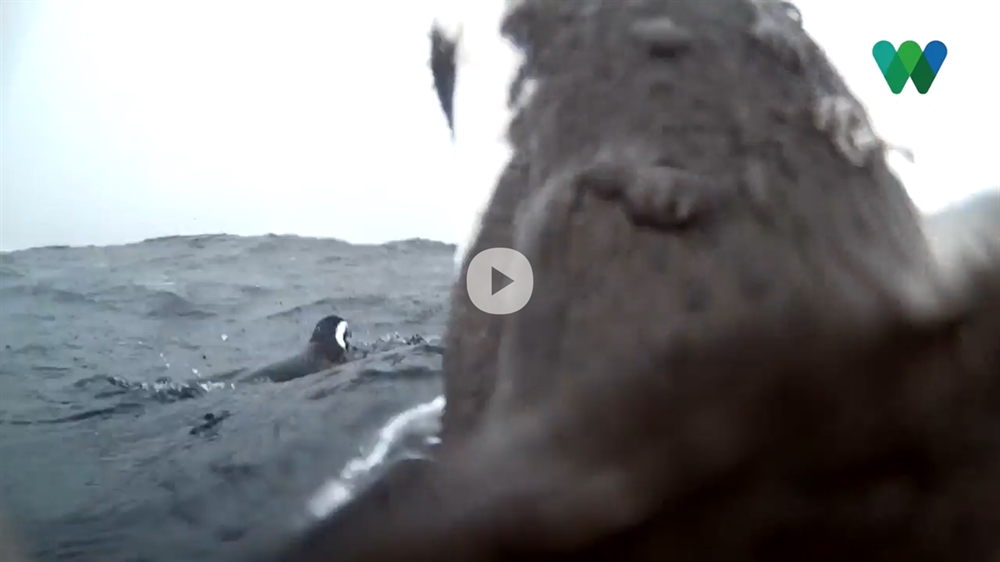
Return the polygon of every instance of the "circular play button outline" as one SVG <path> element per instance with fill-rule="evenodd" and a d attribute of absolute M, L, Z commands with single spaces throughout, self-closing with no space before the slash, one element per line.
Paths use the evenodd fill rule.
<path fill-rule="evenodd" d="M 478 309 L 488 314 L 499 315 L 513 314 L 523 308 L 529 302 L 533 289 L 533 271 L 530 263 L 524 255 L 512 248 L 496 247 L 481 251 L 470 260 L 466 274 L 467 291 L 471 301 Z"/>

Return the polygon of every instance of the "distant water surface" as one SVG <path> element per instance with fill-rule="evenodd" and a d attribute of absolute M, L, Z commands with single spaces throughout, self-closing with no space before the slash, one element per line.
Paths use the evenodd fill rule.
<path fill-rule="evenodd" d="M 431 403 L 440 393 L 441 349 L 434 337 L 443 331 L 455 246 L 420 240 L 365 246 L 336 241 L 284 236 L 244 237 L 217 235 L 155 239 L 125 246 L 33 249 L 0 255 L 0 491 L 4 510 L 17 524 L 38 561 L 71 560 L 105 562 L 226 560 L 260 543 L 286 536 L 309 520 L 308 503 L 333 475 L 359 475 L 366 462 L 392 457 L 377 440 L 386 423 L 414 405 Z M 331 313 L 349 319 L 356 343 L 371 354 L 346 366 L 282 384 L 211 384 L 301 351 L 316 321 Z"/>

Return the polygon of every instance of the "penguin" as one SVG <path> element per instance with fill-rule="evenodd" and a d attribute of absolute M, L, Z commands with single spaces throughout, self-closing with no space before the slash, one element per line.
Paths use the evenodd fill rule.
<path fill-rule="evenodd" d="M 300 353 L 257 370 L 241 378 L 242 382 L 265 379 L 275 382 L 285 382 L 321 371 L 345 362 L 351 347 L 350 341 L 352 334 L 347 321 L 339 316 L 329 315 L 320 320 L 315 326 L 305 348 Z"/>

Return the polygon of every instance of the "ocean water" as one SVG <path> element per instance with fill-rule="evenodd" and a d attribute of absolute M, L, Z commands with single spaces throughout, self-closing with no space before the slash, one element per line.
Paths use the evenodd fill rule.
<path fill-rule="evenodd" d="M 0 255 L 0 509 L 13 521 L 34 561 L 229 561 L 288 536 L 332 508 L 393 458 L 418 453 L 432 435 L 441 405 L 441 348 L 435 339 L 443 330 L 453 269 L 454 246 L 419 240 L 367 246 L 288 236 L 241 237 L 222 235 L 162 238 L 116 247 L 40 248 Z M 331 313 L 349 319 L 356 345 L 368 355 L 339 367 L 285 383 L 230 384 L 233 376 L 294 354 L 303 348 L 316 321 Z"/>

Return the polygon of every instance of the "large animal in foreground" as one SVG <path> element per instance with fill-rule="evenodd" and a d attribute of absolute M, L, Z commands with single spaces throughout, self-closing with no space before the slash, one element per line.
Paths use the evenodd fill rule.
<path fill-rule="evenodd" d="M 786 3 L 766 1 L 581 0 L 573 2 L 529 0 L 510 4 L 502 30 L 524 56 L 511 93 L 519 101 L 508 133 L 513 152 L 464 262 L 486 247 L 515 247 L 533 263 L 534 295 L 521 312 L 495 317 L 475 309 L 465 292 L 464 271 L 455 285 L 446 340 L 446 405 L 442 447 L 434 460 L 404 462 L 282 552 L 283 561 L 690 560 L 875 560 L 994 561 L 1000 559 L 1000 265 L 998 227 L 987 218 L 955 233 L 928 228 L 884 160 L 884 144 L 873 134 L 866 114 Z"/>

